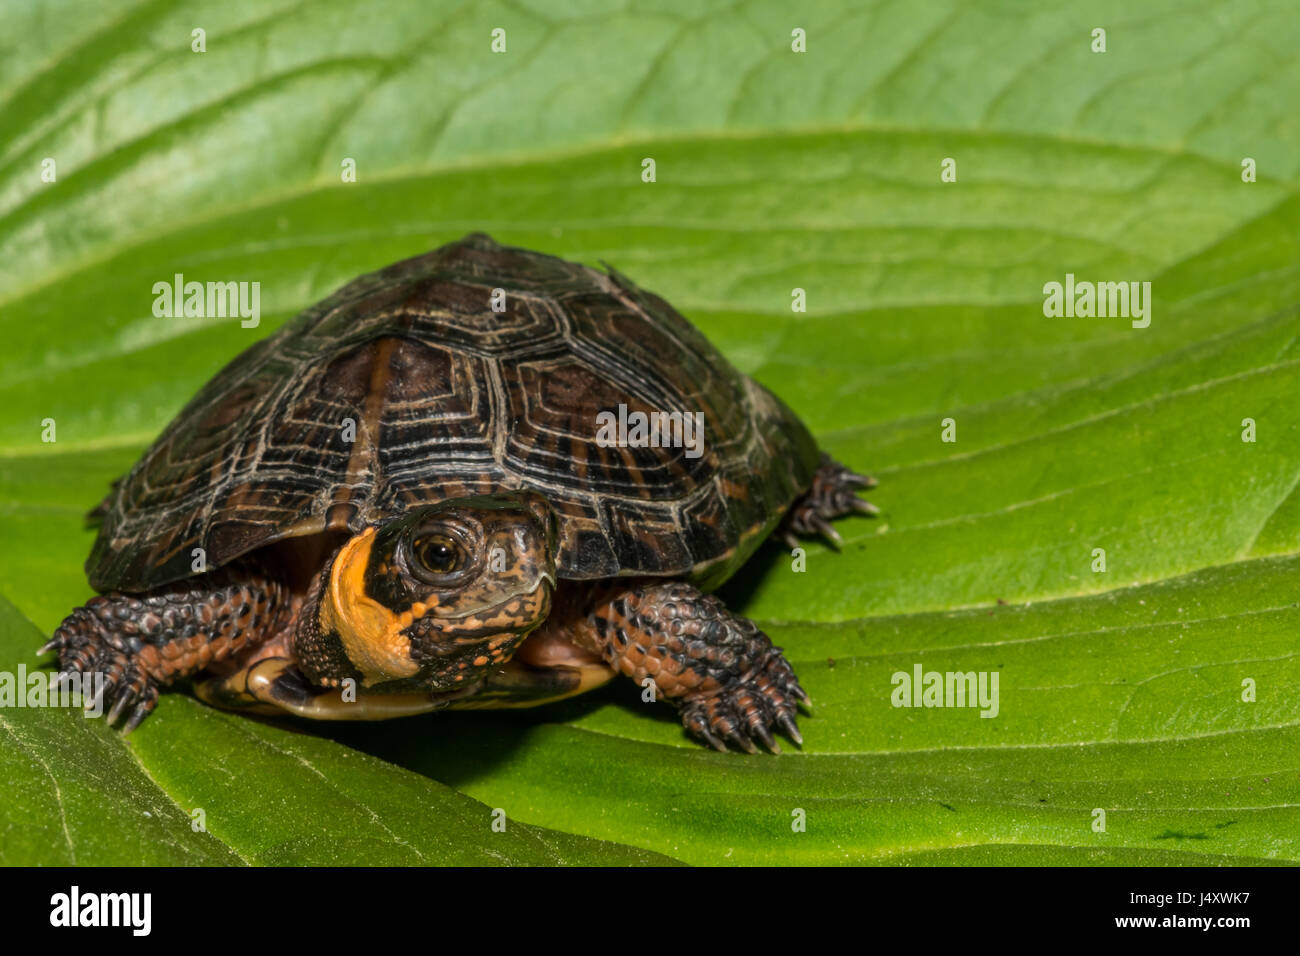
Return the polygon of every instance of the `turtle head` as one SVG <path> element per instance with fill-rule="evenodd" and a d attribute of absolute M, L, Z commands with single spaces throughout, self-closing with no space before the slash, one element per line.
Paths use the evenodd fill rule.
<path fill-rule="evenodd" d="M 367 688 L 383 685 L 448 693 L 472 686 L 494 666 L 508 661 L 524 638 L 548 616 L 556 580 L 557 523 L 544 498 L 529 491 L 450 500 L 414 510 L 357 533 L 338 550 L 320 581 L 314 614 L 298 631 L 297 646 L 302 672 L 318 685 L 334 686 L 348 676 Z"/>

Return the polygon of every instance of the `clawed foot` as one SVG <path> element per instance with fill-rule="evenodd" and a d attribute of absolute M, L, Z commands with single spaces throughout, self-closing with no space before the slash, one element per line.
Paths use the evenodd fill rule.
<path fill-rule="evenodd" d="M 59 655 L 59 672 L 51 682 L 51 691 L 56 693 L 76 675 L 80 676 L 83 705 L 88 712 L 100 712 L 102 707 L 108 706 L 107 720 L 111 726 L 126 714 L 124 732 L 130 732 L 153 710 L 158 698 L 158 687 L 152 677 L 138 664 L 125 646 L 116 646 L 112 638 L 104 638 L 98 630 L 92 607 L 80 608 L 63 622 L 50 641 L 39 650 L 39 655 L 56 650 Z"/>
<path fill-rule="evenodd" d="M 728 742 L 750 754 L 757 753 L 756 740 L 773 753 L 782 752 L 772 735 L 772 728 L 778 728 L 797 744 L 803 744 L 796 720 L 796 706 L 809 700 L 779 648 L 773 647 L 751 675 L 738 679 L 713 695 L 688 698 L 681 706 L 681 716 L 684 726 L 716 750 L 726 752 Z"/>
<path fill-rule="evenodd" d="M 842 544 L 842 538 L 828 521 L 854 513 L 877 515 L 880 510 L 869 502 L 857 497 L 857 489 L 875 487 L 877 482 L 873 478 L 856 473 L 824 453 L 810 490 L 792 506 L 776 533 L 791 548 L 798 547 L 798 536 L 820 536 L 837 550 Z"/>

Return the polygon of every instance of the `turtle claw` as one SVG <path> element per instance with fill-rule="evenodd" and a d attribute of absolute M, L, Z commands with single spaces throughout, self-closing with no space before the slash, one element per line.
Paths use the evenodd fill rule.
<path fill-rule="evenodd" d="M 104 681 L 98 688 L 90 698 L 83 701 L 83 709 L 87 711 L 98 711 L 102 706 L 103 700 L 108 688 L 108 682 Z"/>
<path fill-rule="evenodd" d="M 776 533 L 791 548 L 798 547 L 797 536 L 820 536 L 836 551 L 843 546 L 842 538 L 829 522 L 834 519 L 853 514 L 879 515 L 880 510 L 869 502 L 857 497 L 856 490 L 873 488 L 877 484 L 874 478 L 854 472 L 823 453 L 821 464 L 807 493 L 793 504 Z"/>
<path fill-rule="evenodd" d="M 157 701 L 158 693 L 156 687 L 151 685 L 146 693 L 146 697 L 136 705 L 125 725 L 122 729 L 123 734 L 128 734 L 135 730 L 144 719 L 153 709 Z"/>
<path fill-rule="evenodd" d="M 854 488 L 859 488 L 868 490 L 877 487 L 878 483 L 876 479 L 872 476 L 864 475 L 851 471 L 846 466 L 839 465 L 840 471 L 838 475 L 840 482 Z"/>
<path fill-rule="evenodd" d="M 839 550 L 843 544 L 843 540 L 839 533 L 819 514 L 814 514 L 810 520 L 812 526 L 835 550 Z"/>
<path fill-rule="evenodd" d="M 752 740 L 737 728 L 732 731 L 728 736 L 728 740 L 746 752 L 752 755 L 758 753 L 758 749 Z"/>
<path fill-rule="evenodd" d="M 781 749 L 779 745 L 775 740 L 767 726 L 760 721 L 752 724 L 750 728 L 751 735 L 758 738 L 769 751 L 774 754 L 781 754 Z"/>
<path fill-rule="evenodd" d="M 707 723 L 689 718 L 684 711 L 682 717 L 685 726 L 714 750 L 725 754 L 728 750 L 724 741 L 712 733 Z"/>
<path fill-rule="evenodd" d="M 107 716 L 107 722 L 111 725 L 115 724 L 120 717 L 127 706 L 130 702 L 131 698 L 124 694 L 118 696 L 113 706 L 110 710 Z"/>
<path fill-rule="evenodd" d="M 134 730 L 155 707 L 158 696 L 157 688 L 149 681 L 142 681 L 137 678 L 129 684 L 115 683 L 109 690 L 113 697 L 113 704 L 106 716 L 106 722 L 111 726 L 118 724 L 119 719 L 129 711 L 130 715 L 121 727 L 122 732 L 126 734 Z"/>
<path fill-rule="evenodd" d="M 790 666 L 775 646 L 764 661 L 750 676 L 737 680 L 711 695 L 691 698 L 682 703 L 681 715 L 684 726 L 716 750 L 727 751 L 727 744 L 750 754 L 759 753 L 759 743 L 774 755 L 782 752 L 772 733 L 772 728 L 778 728 L 798 744 L 803 744 L 794 717 L 795 702 L 807 699 Z"/>
<path fill-rule="evenodd" d="M 803 739 L 794 720 L 789 714 L 784 713 L 778 718 L 778 722 L 784 731 L 797 745 L 802 746 Z"/>

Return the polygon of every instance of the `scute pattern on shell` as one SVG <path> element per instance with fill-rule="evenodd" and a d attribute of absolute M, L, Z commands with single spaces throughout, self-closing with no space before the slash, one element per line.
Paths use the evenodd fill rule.
<path fill-rule="evenodd" d="M 815 443 L 801 422 L 775 396 L 734 369 L 694 327 L 663 301 L 620 276 L 494 242 L 478 234 L 355 280 L 236 358 L 196 395 L 104 502 L 99 536 L 86 567 L 98 590 L 140 591 L 191 576 L 192 548 L 204 548 L 208 569 L 220 567 L 256 548 L 290 536 L 362 527 L 416 506 L 455 497 L 529 488 L 544 494 L 561 519 L 560 575 L 577 580 L 632 574 L 685 575 L 716 584 L 738 565 L 810 482 L 818 461 Z M 596 414 L 623 403 L 632 411 L 700 411 L 704 417 L 704 455 L 692 460 L 683 448 L 600 447 Z M 506 291 L 505 312 L 492 312 L 489 297 L 495 287 Z M 355 422 L 355 442 L 344 442 L 345 419 Z"/>

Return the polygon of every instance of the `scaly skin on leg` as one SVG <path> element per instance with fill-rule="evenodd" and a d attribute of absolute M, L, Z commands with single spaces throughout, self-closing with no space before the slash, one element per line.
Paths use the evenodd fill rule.
<path fill-rule="evenodd" d="M 779 753 L 771 731 L 775 726 L 801 744 L 795 717 L 798 704 L 808 699 L 783 654 L 755 624 L 728 611 L 721 601 L 683 581 L 643 581 L 605 585 L 573 633 L 575 642 L 600 654 L 611 667 L 640 684 L 648 677 L 654 681 L 657 693 L 679 708 L 684 726 L 717 750 L 726 751 L 728 742 L 751 753 L 756 752 L 755 740 Z"/>
<path fill-rule="evenodd" d="M 828 522 L 833 519 L 856 513 L 875 515 L 880 512 L 875 506 L 856 496 L 857 489 L 875 487 L 876 483 L 872 477 L 857 474 L 823 452 L 821 464 L 807 493 L 792 505 L 773 535 L 792 548 L 798 546 L 798 536 L 822 536 L 836 549 L 843 543 L 840 535 Z"/>
<path fill-rule="evenodd" d="M 101 694 L 111 706 L 108 715 L 110 725 L 129 710 L 124 729 L 130 732 L 156 705 L 159 687 L 190 675 L 278 632 L 292 608 L 284 587 L 272 579 L 251 569 L 230 569 L 184 580 L 141 595 L 114 593 L 98 596 L 70 613 L 39 653 L 58 650 L 61 674 L 102 672 L 106 679 Z"/>

